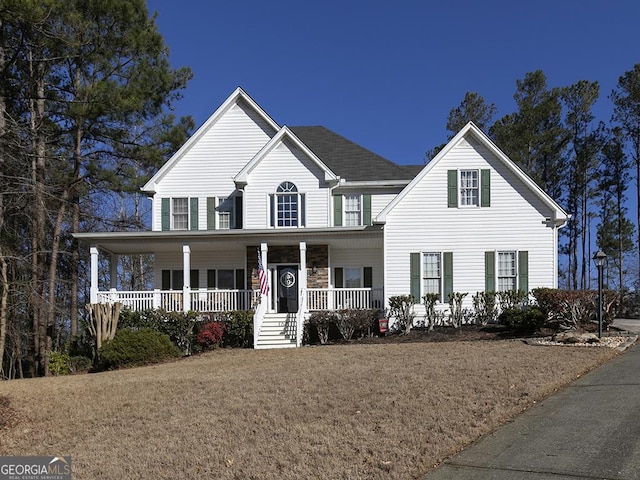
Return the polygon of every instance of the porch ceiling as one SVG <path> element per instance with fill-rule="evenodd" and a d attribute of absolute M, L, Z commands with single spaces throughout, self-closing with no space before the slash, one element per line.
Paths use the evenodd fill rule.
<path fill-rule="evenodd" d="M 151 231 L 129 232 L 74 233 L 74 237 L 85 244 L 97 247 L 106 252 L 116 254 L 150 254 L 158 252 L 174 251 L 182 245 L 189 245 L 192 250 L 221 249 L 231 249 L 240 246 L 257 245 L 265 241 L 268 245 L 288 245 L 304 241 L 309 245 L 324 244 L 337 248 L 347 248 L 356 246 L 360 248 L 382 248 L 383 244 L 382 225 L 371 227 L 337 227 L 330 229 L 288 229 L 204 231 Z"/>

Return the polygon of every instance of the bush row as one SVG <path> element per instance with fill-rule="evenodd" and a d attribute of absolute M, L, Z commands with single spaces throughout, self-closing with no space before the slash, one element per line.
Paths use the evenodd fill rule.
<path fill-rule="evenodd" d="M 326 344 L 330 337 L 331 330 L 335 327 L 343 340 L 351 340 L 356 334 L 363 335 L 370 333 L 373 329 L 377 329 L 377 320 L 379 317 L 380 311 L 376 309 L 343 309 L 337 310 L 312 312 L 307 324 L 313 327 L 321 344 Z M 311 333 L 307 330 L 306 336 L 308 342 L 310 341 Z"/>
<path fill-rule="evenodd" d="M 455 327 L 465 324 L 485 325 L 497 321 L 513 331 L 530 332 L 540 328 L 547 323 L 557 328 L 579 328 L 598 318 L 598 292 L 593 290 L 572 291 L 546 288 L 538 288 L 528 292 L 520 291 L 478 292 L 472 296 L 473 309 L 463 309 L 462 304 L 467 293 L 454 292 L 448 297 L 449 309 L 447 313 L 436 308 L 439 298 L 437 294 L 428 294 L 421 297 L 425 308 L 424 316 L 416 318 L 414 307 L 416 299 L 409 294 L 389 298 L 389 316 L 396 320 L 394 326 L 396 330 L 408 332 L 412 326 L 419 326 L 431 329 L 436 325 L 448 324 Z M 619 307 L 619 298 L 617 292 L 610 290 L 603 290 L 603 323 L 605 327 L 613 322 Z"/>
<path fill-rule="evenodd" d="M 183 355 L 189 355 L 216 346 L 245 348 L 253 345 L 253 311 L 237 311 L 202 314 L 195 312 L 167 312 L 162 310 L 133 311 L 126 309 L 121 312 L 118 325 L 118 330 L 136 330 L 149 328 L 167 335 L 170 339 L 181 351 Z M 217 328 L 219 335 L 219 339 L 213 343 L 214 338 L 205 334 L 199 336 L 203 340 L 198 342 L 199 334 L 206 327 L 208 332 L 212 333 L 213 328 Z M 213 323 L 220 324 L 216 327 L 209 326 Z"/>

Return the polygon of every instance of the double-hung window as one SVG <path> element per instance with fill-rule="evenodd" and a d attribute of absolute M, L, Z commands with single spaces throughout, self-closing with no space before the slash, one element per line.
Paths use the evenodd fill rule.
<path fill-rule="evenodd" d="M 453 252 L 416 252 L 410 254 L 410 292 L 417 302 L 421 303 L 424 295 L 429 294 L 438 294 L 440 302 L 447 302 L 449 296 L 453 291 Z"/>
<path fill-rule="evenodd" d="M 497 274 L 498 286 L 498 290 L 501 291 L 516 290 L 517 271 L 516 252 L 512 251 L 506 252 L 498 252 L 498 270 Z"/>
<path fill-rule="evenodd" d="M 173 198 L 172 212 L 173 226 L 173 230 L 188 230 L 189 226 L 189 198 Z"/>
<path fill-rule="evenodd" d="M 351 194 L 353 195 L 344 195 L 344 208 L 345 226 L 357 226 L 362 225 L 362 210 L 361 195 Z"/>
<path fill-rule="evenodd" d="M 422 275 L 423 287 L 422 294 L 441 294 L 441 253 L 423 253 L 423 262 Z"/>
<path fill-rule="evenodd" d="M 219 197 L 217 210 L 218 216 L 218 229 L 229 229 L 233 228 L 232 223 L 232 219 L 233 205 L 232 198 Z"/>
<path fill-rule="evenodd" d="M 479 174 L 478 170 L 460 170 L 460 206 L 479 206 L 480 189 L 479 182 Z"/>
<path fill-rule="evenodd" d="M 447 170 L 447 205 L 450 208 L 467 207 L 491 207 L 491 169 L 460 169 L 460 170 Z"/>

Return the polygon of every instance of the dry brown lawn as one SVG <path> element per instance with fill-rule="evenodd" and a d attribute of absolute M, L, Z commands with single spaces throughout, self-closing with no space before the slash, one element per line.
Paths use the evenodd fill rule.
<path fill-rule="evenodd" d="M 473 342 L 419 343 L 372 345 L 341 345 L 284 350 L 220 350 L 168 364 L 97 374 L 0 382 L 0 409 L 4 410 L 5 425 L 0 427 L 0 455 L 72 455 L 74 479 L 170 479 L 178 478 L 267 479 L 334 479 L 417 478 L 449 456 L 617 353 L 607 348 L 551 347 L 529 346 L 517 341 L 479 341 Z"/>

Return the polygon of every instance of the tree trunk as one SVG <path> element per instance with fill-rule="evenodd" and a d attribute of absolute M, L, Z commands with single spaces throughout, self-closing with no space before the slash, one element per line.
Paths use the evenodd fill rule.
<path fill-rule="evenodd" d="M 104 304 L 87 304 L 86 308 L 89 314 L 88 330 L 94 339 L 94 345 L 96 349 L 96 357 L 100 349 L 103 344 L 113 339 L 116 333 L 119 315 L 122 306 L 121 302 L 112 304 L 106 303 Z"/>

